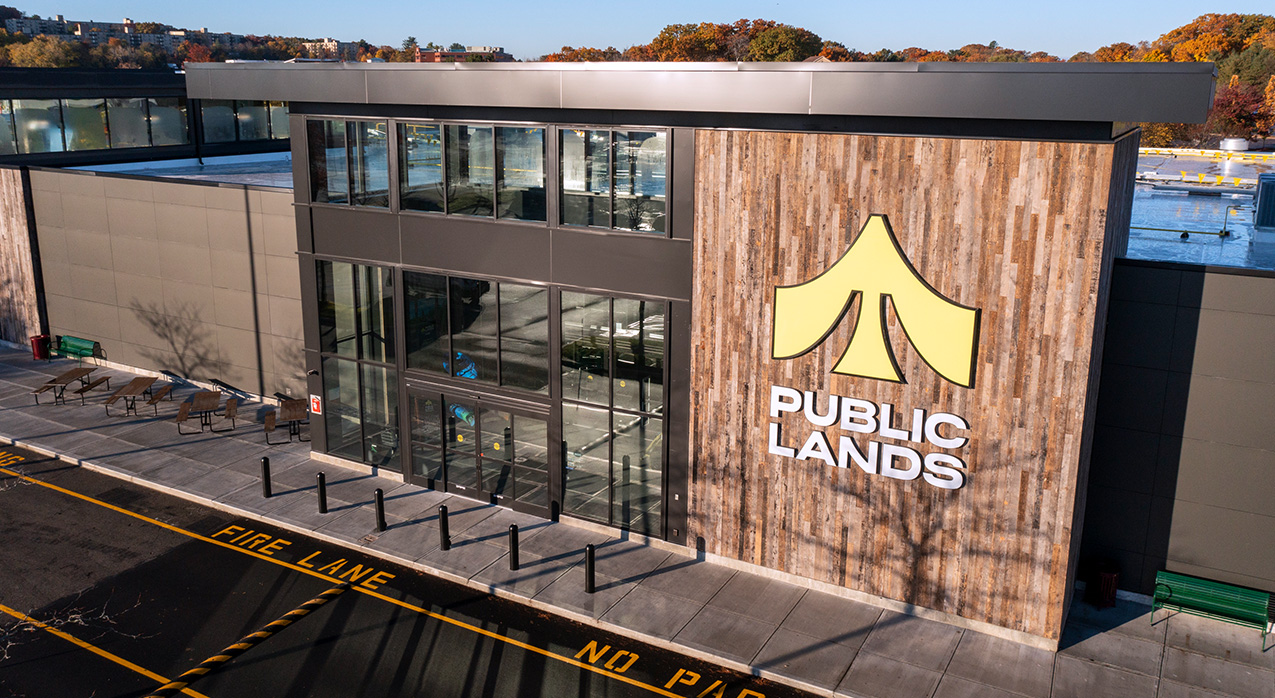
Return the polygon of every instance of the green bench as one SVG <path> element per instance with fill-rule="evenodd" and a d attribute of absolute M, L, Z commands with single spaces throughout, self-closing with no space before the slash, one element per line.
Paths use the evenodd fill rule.
<path fill-rule="evenodd" d="M 1270 622 L 1271 604 L 1271 594 L 1264 592 L 1165 571 L 1157 572 L 1153 601 L 1152 622 L 1156 610 L 1163 608 L 1260 629 L 1264 650 Z"/>
<path fill-rule="evenodd" d="M 101 355 L 101 348 L 99 343 L 95 341 L 67 335 L 56 336 L 56 341 L 52 348 L 52 352 L 68 357 L 75 357 L 81 361 L 86 357 L 95 357 Z"/>

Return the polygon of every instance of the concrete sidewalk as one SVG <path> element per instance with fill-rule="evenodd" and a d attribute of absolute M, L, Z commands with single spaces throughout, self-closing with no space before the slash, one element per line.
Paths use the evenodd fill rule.
<path fill-rule="evenodd" d="M 1126 601 L 1102 612 L 1078 601 L 1073 607 L 1060 652 L 1054 653 L 698 560 L 676 549 L 631 541 L 620 532 L 545 520 L 400 482 L 401 476 L 382 477 L 313 460 L 307 444 L 266 445 L 259 421 L 261 403 L 242 405 L 240 425 L 233 432 L 179 437 L 172 417 L 195 388 L 179 388 L 174 402 L 162 402 L 157 418 L 145 407 L 137 417 L 107 417 L 102 404 L 108 391 L 94 391 L 83 406 L 73 397 L 66 405 L 36 404 L 29 391 L 73 365 L 74 361 L 34 362 L 27 352 L 0 350 L 0 441 L 11 442 L 218 508 L 341 544 L 588 624 L 820 694 L 879 698 L 1040 697 L 1232 696 L 1262 698 L 1275 697 L 1275 648 L 1262 652 L 1257 631 L 1179 614 L 1151 625 L 1149 607 Z M 597 547 L 597 590 L 584 593 L 583 548 L 590 542 Z M 520 526 L 520 571 L 508 571 L 505 536 L 510 523 Z M 440 550 L 436 511 L 440 503 L 448 506 L 453 549 Z M 329 514 L 317 514 L 314 489 L 317 472 L 327 472 Z M 388 530 L 377 534 L 372 499 L 375 488 L 384 489 Z M 274 497 L 261 498 L 259 459 L 270 456 Z M 131 375 L 105 367 L 96 371 L 122 386 Z M 673 685 L 668 690 L 695 697 L 704 687 Z"/>

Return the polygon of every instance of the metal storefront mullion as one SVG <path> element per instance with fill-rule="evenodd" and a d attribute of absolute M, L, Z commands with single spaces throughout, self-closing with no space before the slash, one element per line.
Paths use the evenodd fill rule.
<path fill-rule="evenodd" d="M 397 265 L 388 267 L 394 284 L 393 296 L 394 308 L 392 320 L 395 331 L 393 340 L 394 352 L 395 381 L 398 387 L 397 397 L 398 407 L 400 466 L 404 482 L 410 481 L 413 465 L 411 419 L 411 399 L 406 380 L 406 309 L 405 286 L 402 267 Z M 391 190 L 395 188 L 391 183 Z"/>
<path fill-rule="evenodd" d="M 548 453 L 549 490 L 548 505 L 552 516 L 555 510 L 561 511 L 565 496 L 565 450 L 563 446 L 563 425 L 562 414 L 563 400 L 561 384 L 562 371 L 561 300 L 561 289 L 551 288 L 548 293 L 549 339 L 548 365 L 549 375 L 549 405 L 547 443 Z"/>
<path fill-rule="evenodd" d="M 616 355 L 614 308 L 615 301 L 614 297 L 608 297 L 608 323 L 607 330 L 609 347 L 608 374 L 608 402 L 607 406 L 609 435 L 608 442 L 608 481 L 607 485 L 608 499 L 607 522 L 614 527 L 615 481 L 614 449 L 616 436 L 615 425 L 615 402 L 614 398 L 615 380 L 617 360 Z"/>
<path fill-rule="evenodd" d="M 62 142 L 62 151 L 67 152 L 68 150 L 66 136 L 66 126 L 64 105 L 66 100 L 62 99 L 53 100 L 57 103 L 59 111 L 59 129 Z"/>
<path fill-rule="evenodd" d="M 108 99 L 104 98 L 102 100 L 103 112 L 104 128 L 107 140 L 107 149 L 113 147 L 113 140 L 109 120 L 109 116 L 110 108 Z M 148 144 L 149 142 L 149 119 L 147 119 L 148 137 Z"/>
<path fill-rule="evenodd" d="M 398 128 L 400 122 L 386 118 L 386 128 L 388 180 L 387 203 L 390 212 L 396 214 L 401 211 L 399 172 L 400 159 L 399 154 L 399 137 Z"/>
<path fill-rule="evenodd" d="M 440 148 L 441 168 L 441 177 L 440 182 L 441 186 L 443 215 L 450 215 L 450 197 L 446 194 L 449 190 L 450 168 L 448 155 L 449 137 L 446 123 L 436 122 L 438 126 L 438 132 Z M 450 304 L 448 308 L 450 327 Z M 450 294 L 450 281 L 448 286 Z"/>
<path fill-rule="evenodd" d="M 668 522 L 669 498 L 669 468 L 670 458 L 668 433 L 670 396 L 669 388 L 671 384 L 671 350 L 672 342 L 670 338 L 672 309 L 669 300 L 663 303 L 664 310 L 663 335 L 662 378 L 661 433 L 661 477 L 660 486 L 661 492 L 660 529 L 661 539 L 669 540 Z"/>
<path fill-rule="evenodd" d="M 353 181 L 353 164 L 352 137 L 353 129 L 349 120 L 342 120 L 341 122 L 344 135 L 345 164 L 344 173 L 347 185 L 346 191 L 347 199 L 345 206 L 354 206 L 355 191 Z"/>

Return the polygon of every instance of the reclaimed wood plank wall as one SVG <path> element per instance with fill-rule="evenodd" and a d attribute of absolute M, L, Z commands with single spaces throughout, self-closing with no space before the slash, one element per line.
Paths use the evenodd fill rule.
<path fill-rule="evenodd" d="M 29 337 L 40 332 L 39 312 L 25 199 L 25 189 L 20 168 L 0 168 L 0 339 L 26 345 Z"/>
<path fill-rule="evenodd" d="M 1106 284 L 1107 209 L 1114 150 L 1111 144 L 1009 141 L 707 130 L 697 132 L 692 350 L 692 468 L 689 533 L 715 554 L 1050 639 L 1059 638 L 1066 595 L 1077 481 L 1083 473 L 1082 440 L 1100 287 Z M 871 214 L 886 214 L 905 255 L 931 286 L 953 301 L 982 309 L 974 388 L 948 383 L 925 365 L 889 312 L 888 335 L 907 385 L 830 373 L 849 341 L 858 300 L 825 343 L 791 361 L 770 359 L 773 289 L 813 279 L 842 256 Z M 967 482 L 959 491 L 865 474 L 862 470 L 767 454 L 770 386 L 776 385 L 890 403 L 906 416 L 915 408 L 953 413 L 969 419 L 971 442 L 956 452 L 968 463 Z M 778 420 L 798 448 L 812 427 L 798 414 Z M 824 429 L 836 446 L 837 426 Z"/>

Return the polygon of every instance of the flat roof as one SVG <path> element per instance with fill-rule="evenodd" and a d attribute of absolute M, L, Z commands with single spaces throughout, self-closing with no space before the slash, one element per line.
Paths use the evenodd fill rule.
<path fill-rule="evenodd" d="M 1203 122 L 1212 101 L 1216 71 L 1212 63 L 616 63 L 463 63 L 435 64 L 354 63 L 302 64 L 264 63 L 236 64 L 202 63 L 187 65 L 187 92 L 193 98 L 385 105 L 415 105 L 544 109 L 700 112 L 1105 122 Z"/>
<path fill-rule="evenodd" d="M 72 167 L 68 169 L 158 178 L 234 184 L 285 189 L 293 188 L 291 158 L 291 153 L 287 151 L 277 152 L 210 157 L 199 159 L 190 158 L 167 160 L 157 160 Z"/>

